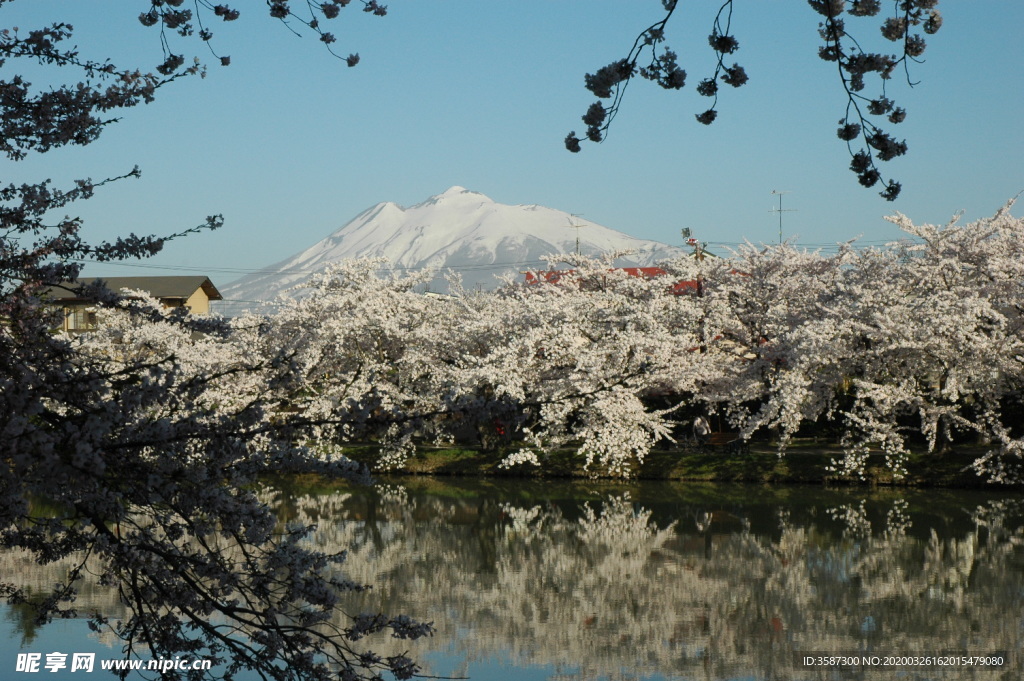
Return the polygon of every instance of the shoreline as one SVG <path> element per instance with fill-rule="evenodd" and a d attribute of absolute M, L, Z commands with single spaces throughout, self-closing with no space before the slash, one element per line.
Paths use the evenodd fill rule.
<path fill-rule="evenodd" d="M 505 455 L 504 451 L 422 446 L 400 467 L 388 470 L 373 468 L 377 455 L 377 446 L 363 445 L 343 448 L 343 454 L 366 466 L 376 475 L 415 476 L 455 476 L 491 478 L 570 479 L 593 480 L 660 480 L 725 483 L 844 485 L 853 486 L 927 487 L 1001 490 L 1022 488 L 1021 484 L 994 483 L 977 476 L 970 465 L 987 450 L 974 446 L 960 447 L 946 453 L 912 452 L 906 466 L 908 475 L 898 480 L 886 466 L 884 453 L 872 452 L 869 456 L 865 477 L 840 476 L 829 470 L 832 461 L 842 455 L 838 446 L 807 442 L 796 442 L 780 457 L 774 447 L 767 443 L 752 443 L 749 453 L 727 454 L 720 450 L 713 452 L 683 452 L 665 449 L 652 450 L 641 464 L 632 466 L 632 474 L 629 478 L 585 471 L 573 450 L 559 450 L 551 453 L 541 468 L 523 464 L 506 470 L 498 466 Z"/>

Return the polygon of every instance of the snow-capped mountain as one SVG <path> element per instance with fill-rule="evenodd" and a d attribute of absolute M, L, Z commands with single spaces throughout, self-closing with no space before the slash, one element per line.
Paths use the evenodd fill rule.
<path fill-rule="evenodd" d="M 229 312 L 253 305 L 231 301 L 269 301 L 303 281 L 329 263 L 354 257 L 385 257 L 397 267 L 416 269 L 430 267 L 459 271 L 466 285 L 490 288 L 501 283 L 496 275 L 546 267 L 540 257 L 551 254 L 575 252 L 579 241 L 579 253 L 590 255 L 630 249 L 636 254 L 617 261 L 619 266 L 646 266 L 679 254 L 682 249 L 658 242 L 636 238 L 558 210 L 536 205 L 505 205 L 463 187 L 455 186 L 407 209 L 392 202 L 380 203 L 366 210 L 331 235 L 303 251 L 221 288 L 225 300 L 220 309 Z M 435 291 L 447 290 L 442 273 L 430 286 Z"/>

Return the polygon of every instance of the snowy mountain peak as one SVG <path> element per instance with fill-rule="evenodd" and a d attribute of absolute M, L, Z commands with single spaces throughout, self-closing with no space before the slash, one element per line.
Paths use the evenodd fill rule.
<path fill-rule="evenodd" d="M 414 207 L 430 205 L 435 205 L 443 202 L 448 203 L 458 202 L 463 203 L 495 203 L 492 199 L 483 194 L 455 185 L 446 190 L 440 194 L 433 196 L 421 203 L 415 205 Z"/>
<path fill-rule="evenodd" d="M 620 266 L 647 266 L 679 254 L 682 249 L 653 241 L 638 239 L 562 211 L 535 205 L 503 205 L 480 193 L 454 185 L 442 193 L 407 208 L 385 201 L 366 209 L 328 237 L 297 254 L 221 288 L 226 302 L 219 308 L 230 315 L 253 305 L 248 301 L 233 305 L 229 301 L 273 300 L 331 262 L 348 258 L 385 257 L 398 267 L 412 269 L 431 267 L 458 272 L 467 286 L 490 288 L 500 283 L 497 275 L 547 267 L 542 256 L 579 250 L 582 254 L 596 255 L 612 251 L 633 250 L 635 255 L 620 260 Z M 442 274 L 431 285 L 432 290 L 447 290 Z"/>

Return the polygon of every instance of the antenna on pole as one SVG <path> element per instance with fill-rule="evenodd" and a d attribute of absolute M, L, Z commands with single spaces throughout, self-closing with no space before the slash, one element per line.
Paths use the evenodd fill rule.
<path fill-rule="evenodd" d="M 782 212 L 797 212 L 797 209 L 782 209 L 782 196 L 792 192 L 788 191 L 783 191 L 773 190 L 770 194 L 779 196 L 779 204 L 778 208 L 773 208 L 769 210 L 769 212 L 778 213 L 779 219 L 779 243 L 781 244 L 783 240 L 783 236 L 782 221 L 783 219 Z"/>
<path fill-rule="evenodd" d="M 574 213 L 569 216 L 570 228 L 576 229 L 575 248 L 576 255 L 580 255 L 580 247 L 579 230 L 587 225 L 578 224 L 573 218 L 582 217 L 583 214 L 576 214 Z"/>
<path fill-rule="evenodd" d="M 703 260 L 702 248 L 701 244 L 697 238 L 693 236 L 692 228 L 681 228 L 681 234 L 683 238 L 685 246 L 690 246 L 694 248 L 694 257 L 699 260 Z"/>

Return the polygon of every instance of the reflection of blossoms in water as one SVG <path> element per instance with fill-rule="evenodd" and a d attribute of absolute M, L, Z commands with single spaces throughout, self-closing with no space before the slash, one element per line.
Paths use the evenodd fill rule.
<path fill-rule="evenodd" d="M 375 491 L 379 494 L 382 502 L 392 504 L 408 504 L 409 498 L 407 490 L 404 486 L 389 484 L 379 484 L 374 485 Z"/>
<path fill-rule="evenodd" d="M 671 627 L 678 615 L 676 604 L 657 603 L 660 592 L 649 588 L 653 581 L 678 578 L 668 544 L 677 537 L 671 526 L 662 529 L 651 520 L 651 511 L 635 507 L 628 495 L 613 495 L 600 504 L 582 504 L 577 518 L 568 517 L 557 507 L 538 505 L 517 508 L 509 504 L 502 507 L 507 529 L 498 547 L 494 581 L 476 584 L 466 607 L 489 616 L 503 612 L 506 626 L 485 632 L 484 639 L 510 651 L 514 660 L 536 664 L 539 652 L 546 663 L 580 668 L 579 678 L 591 678 L 600 673 L 616 678 L 633 675 L 622 670 L 648 668 L 649 662 L 638 663 L 636 659 L 650 660 L 670 652 L 665 640 L 673 636 Z M 690 582 L 699 579 L 694 573 L 686 574 Z M 653 617 L 660 604 L 662 612 Z"/>
<path fill-rule="evenodd" d="M 789 525 L 790 517 L 790 511 L 785 508 L 780 508 L 776 510 L 776 515 L 778 522 L 778 529 L 785 529 Z"/>
<path fill-rule="evenodd" d="M 1015 529 L 1007 527 L 1007 519 L 1024 515 L 1024 501 L 1015 499 L 1013 500 L 993 500 L 982 506 L 977 506 L 975 510 L 969 513 L 971 518 L 979 530 L 984 529 L 990 537 L 997 538 L 1006 551 L 1022 548 L 1022 535 L 1019 528 Z"/>
<path fill-rule="evenodd" d="M 903 499 L 896 499 L 893 504 L 887 515 L 886 522 L 885 534 L 888 538 L 903 537 L 912 524 L 908 514 L 909 503 Z"/>
<path fill-rule="evenodd" d="M 541 509 L 538 505 L 528 508 L 522 508 L 505 503 L 501 505 L 501 512 L 508 519 L 508 524 L 506 532 L 511 534 L 524 533 L 530 530 L 531 524 L 538 520 L 541 516 Z"/>
<path fill-rule="evenodd" d="M 410 493 L 406 502 L 378 497 L 375 517 L 351 508 L 359 518 L 377 517 L 376 535 L 394 540 L 371 544 L 366 520 L 355 521 L 351 533 L 361 544 L 350 560 L 366 561 L 378 577 L 376 595 L 398 600 L 405 611 L 436 616 L 441 639 L 473 661 L 499 651 L 517 664 L 547 664 L 574 670 L 571 679 L 633 679 L 652 674 L 719 679 L 735 678 L 789 665 L 793 650 L 857 650 L 862 644 L 960 649 L 966 627 L 979 622 L 986 638 L 1008 603 L 1021 603 L 1009 585 L 1022 583 L 1018 573 L 995 588 L 1005 591 L 1003 599 L 988 600 L 977 590 L 965 592 L 967 609 L 990 613 L 936 627 L 933 620 L 947 616 L 948 602 L 918 596 L 929 588 L 923 560 L 926 542 L 908 534 L 915 526 L 910 504 L 898 499 L 879 508 L 860 501 L 826 507 L 824 517 L 842 523 L 840 537 L 789 506 L 765 512 L 724 512 L 706 504 L 681 506 L 676 521 L 659 519 L 627 494 L 611 494 L 602 503 L 527 503 L 476 498 L 440 499 Z M 948 568 L 960 537 L 943 535 L 936 559 Z M 700 533 L 692 521 L 694 505 L 708 521 Z M 991 555 L 994 564 L 1007 565 L 1007 558 Z M 771 518 L 770 529 L 757 518 Z M 446 640 L 445 632 L 460 632 Z"/>
<path fill-rule="evenodd" d="M 868 516 L 864 499 L 855 508 L 851 503 L 828 509 L 829 517 L 844 524 L 844 534 L 851 539 L 861 540 L 868 538 L 872 535 L 874 527 Z M 888 538 L 895 538 L 905 536 L 912 523 L 908 513 L 910 504 L 904 499 L 895 499 L 886 514 L 885 524 L 881 534 Z"/>
<path fill-rule="evenodd" d="M 851 504 L 847 504 L 834 508 L 828 509 L 828 513 L 831 518 L 845 523 L 845 528 L 844 533 L 853 538 L 865 538 L 870 536 L 872 528 L 871 524 L 867 517 L 867 513 L 865 509 L 865 503 L 863 499 L 855 509 Z"/>
<path fill-rule="evenodd" d="M 584 505 L 584 517 L 578 521 L 578 534 L 583 543 L 609 546 L 621 553 L 633 552 L 638 553 L 645 549 L 651 549 L 650 542 L 652 538 L 661 544 L 661 539 L 669 532 L 671 525 L 660 531 L 651 521 L 652 511 L 635 508 L 628 493 L 618 496 L 611 495 L 597 512 L 591 504 Z"/>
<path fill-rule="evenodd" d="M 289 523 L 317 526 L 310 539 L 326 552 L 347 551 L 348 559 L 336 568 L 350 580 L 374 585 L 370 591 L 351 595 L 350 613 L 402 612 L 436 623 L 437 635 L 428 641 L 373 640 L 368 646 L 381 653 L 423 659 L 431 650 L 453 650 L 471 661 L 499 656 L 515 664 L 556 666 L 572 679 L 632 680 L 655 675 L 676 679 L 817 678 L 790 673 L 794 650 L 855 651 L 863 647 L 880 651 L 1021 650 L 1019 613 L 1024 610 L 1024 535 L 1021 528 L 1024 503 L 1004 500 L 947 509 L 938 521 L 930 498 L 924 517 L 905 499 L 851 501 L 848 494 L 814 507 L 730 502 L 727 512 L 707 499 L 656 506 L 638 503 L 639 494 L 614 493 L 597 502 L 574 502 L 521 483 L 503 489 L 528 490 L 530 496 L 503 495 L 498 484 L 476 493 L 434 481 L 405 485 L 392 483 L 322 495 L 263 492 Z M 863 681 L 891 681 L 892 673 L 869 669 Z M 963 669 L 946 669 L 943 681 L 972 678 Z M 709 519 L 700 533 L 693 522 L 695 508 Z M 1021 678 L 1019 666 L 990 681 Z M 439 495 L 416 490 L 416 485 L 443 490 Z"/>

